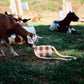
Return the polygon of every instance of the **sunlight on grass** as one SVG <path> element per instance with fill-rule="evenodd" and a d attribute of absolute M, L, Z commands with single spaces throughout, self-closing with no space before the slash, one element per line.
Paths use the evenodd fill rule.
<path fill-rule="evenodd" d="M 29 21 L 28 24 L 31 26 L 36 26 L 41 25 L 41 22 L 33 22 Z"/>

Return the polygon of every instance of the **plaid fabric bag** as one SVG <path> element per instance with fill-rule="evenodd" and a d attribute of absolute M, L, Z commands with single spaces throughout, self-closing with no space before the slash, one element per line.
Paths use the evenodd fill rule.
<path fill-rule="evenodd" d="M 45 59 L 54 59 L 67 60 L 73 60 L 70 58 L 76 59 L 76 57 L 70 56 L 61 55 L 55 48 L 54 46 L 48 45 L 43 45 L 41 46 L 37 46 L 34 50 L 35 55 L 40 58 Z M 58 58 L 54 57 L 45 57 L 48 56 L 52 56 L 53 54 L 53 50 L 55 53 L 56 54 L 59 56 Z"/>
<path fill-rule="evenodd" d="M 53 54 L 52 47 L 53 46 L 38 46 L 38 48 L 37 46 L 35 50 L 36 52 L 40 57 L 44 56 L 51 55 Z"/>

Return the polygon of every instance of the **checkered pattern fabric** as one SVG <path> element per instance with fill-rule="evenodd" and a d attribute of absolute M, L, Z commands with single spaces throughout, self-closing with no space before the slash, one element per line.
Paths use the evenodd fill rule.
<path fill-rule="evenodd" d="M 54 46 L 48 45 L 43 45 L 41 46 L 37 46 L 34 50 L 35 55 L 40 58 L 45 59 L 55 59 L 66 60 L 78 59 L 76 57 L 70 56 L 61 55 L 55 48 Z M 60 57 L 56 58 L 58 57 L 52 57 L 54 58 L 50 57 L 45 57 L 49 55 L 53 56 L 53 51 L 55 51 L 55 55 L 56 54 Z M 68 58 L 69 59 L 67 59 L 67 58 Z"/>
<path fill-rule="evenodd" d="M 35 52 L 41 57 L 43 56 L 52 55 L 53 54 L 52 47 L 53 46 L 38 46 L 35 48 Z"/>

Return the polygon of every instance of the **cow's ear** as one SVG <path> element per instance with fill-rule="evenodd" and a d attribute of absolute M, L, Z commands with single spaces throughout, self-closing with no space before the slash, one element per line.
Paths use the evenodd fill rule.
<path fill-rule="evenodd" d="M 33 41 L 30 36 L 27 36 L 27 40 L 29 44 L 33 44 Z"/>

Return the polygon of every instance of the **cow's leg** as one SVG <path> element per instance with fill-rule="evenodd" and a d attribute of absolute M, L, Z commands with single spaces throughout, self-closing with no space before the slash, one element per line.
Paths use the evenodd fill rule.
<path fill-rule="evenodd" d="M 12 46 L 9 46 L 11 53 L 15 56 L 19 56 L 14 50 Z"/>
<path fill-rule="evenodd" d="M 5 56 L 4 49 L 3 51 L 4 46 L 0 46 L 2 47 L 1 49 L 1 53 L 4 57 Z"/>
<path fill-rule="evenodd" d="M 1 51 L 1 40 L 0 43 L 0 56 L 2 56 Z"/>
<path fill-rule="evenodd" d="M 1 49 L 2 49 L 0 44 L 0 56 L 2 56 L 2 54 Z"/>
<path fill-rule="evenodd" d="M 13 47 L 6 43 L 5 40 L 3 42 L 5 46 L 9 48 L 11 53 L 15 56 L 19 56 L 18 55 L 14 50 Z"/>
<path fill-rule="evenodd" d="M 5 54 L 3 50 L 3 44 L 2 46 L 3 43 L 1 39 L 0 42 L 0 52 L 1 52 L 0 56 L 3 56 L 1 55 L 5 56 Z"/>

